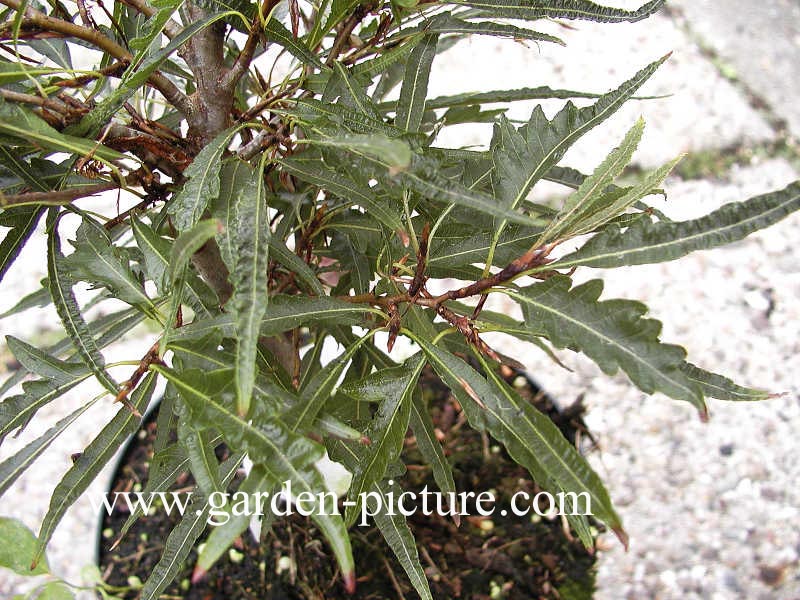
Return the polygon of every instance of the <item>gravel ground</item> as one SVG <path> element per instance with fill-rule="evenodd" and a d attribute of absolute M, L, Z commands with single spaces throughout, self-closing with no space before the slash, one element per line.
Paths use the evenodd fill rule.
<path fill-rule="evenodd" d="M 677 262 L 586 274 L 606 278 L 606 296 L 643 299 L 664 325 L 664 339 L 686 345 L 693 360 L 705 368 L 732 375 L 740 382 L 786 393 L 779 398 L 755 405 L 712 402 L 710 424 L 701 424 L 692 408 L 659 396 L 648 398 L 630 386 L 623 375 L 607 379 L 588 361 L 565 352 L 560 355 L 573 370 L 570 374 L 516 343 L 499 342 L 507 353 L 526 357 L 531 372 L 557 397 L 569 402 L 583 393 L 590 410 L 588 421 L 603 450 L 593 458 L 619 508 L 632 542 L 627 553 L 611 538 L 600 558 L 598 598 L 768 598 L 794 600 L 800 598 L 800 471 L 794 433 L 800 430 L 800 301 L 800 250 L 797 245 L 800 216 L 795 216 L 728 249 L 699 253 Z M 641 113 L 649 124 L 635 160 L 643 167 L 651 167 L 680 154 L 774 141 L 773 119 L 751 106 L 753 98 L 745 89 L 758 89 L 773 112 L 794 110 L 798 79 L 785 76 L 784 65 L 794 63 L 786 27 L 768 27 L 748 33 L 745 45 L 775 38 L 780 51 L 765 68 L 750 71 L 782 84 L 772 86 L 741 68 L 741 85 L 724 78 L 697 42 L 713 31 L 712 47 L 726 60 L 740 30 L 714 26 L 714 19 L 742 3 L 726 0 L 687 15 L 697 19 L 688 35 L 684 21 L 661 16 L 633 25 L 598 26 L 580 23 L 571 31 L 550 23 L 545 28 L 567 40 L 568 47 L 526 47 L 515 42 L 477 39 L 462 43 L 435 62 L 432 94 L 541 85 L 602 91 L 615 87 L 641 67 L 670 51 L 675 52 L 642 94 L 673 94 L 665 99 L 632 103 L 600 130 L 587 135 L 563 162 L 590 171 Z M 785 159 L 769 157 L 726 171 L 713 180 L 668 180 L 669 199 L 663 207 L 673 218 L 691 218 L 728 202 L 780 187 L 799 176 Z M 63 436 L 0 502 L 0 514 L 16 516 L 36 530 L 49 502 L 48 494 L 68 466 L 70 454 L 80 450 L 112 410 L 100 405 Z M 92 560 L 96 519 L 84 497 L 66 516 L 49 549 L 53 571 L 79 582 L 81 568 Z M 0 287 L 0 312 L 11 306 L 21 292 L 32 291 L 43 274 L 43 243 L 38 239 Z M 8 440 L 0 450 L 2 460 L 94 393 L 86 386 L 43 410 L 22 438 Z M 45 311 L 32 311 L 19 318 L 0 322 L 1 332 L 29 339 L 45 339 L 57 327 L 57 319 Z M 457 127 L 444 138 L 450 145 L 487 144 L 489 131 L 481 127 Z M 140 355 L 152 341 L 146 333 L 129 339 L 108 355 L 109 360 Z M 0 597 L 8 597 L 26 587 L 20 579 L 0 572 Z M 764 13 L 780 20 L 785 0 L 767 0 Z M 515 107 L 513 116 L 528 117 L 531 103 Z"/>

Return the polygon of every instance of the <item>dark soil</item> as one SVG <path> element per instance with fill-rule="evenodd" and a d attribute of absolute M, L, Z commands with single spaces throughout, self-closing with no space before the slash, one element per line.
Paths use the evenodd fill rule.
<path fill-rule="evenodd" d="M 539 491 L 526 470 L 514 464 L 495 441 L 469 428 L 456 401 L 434 376 L 427 374 L 424 383 L 435 426 L 441 432 L 446 455 L 453 466 L 458 491 L 495 491 L 497 509 L 493 517 L 466 517 L 458 528 L 450 517 L 415 515 L 409 521 L 435 598 L 498 599 L 508 600 L 590 598 L 594 587 L 594 559 L 569 532 L 560 518 L 553 520 L 498 515 L 516 491 L 525 489 L 532 497 Z M 405 574 L 375 527 L 354 527 L 351 532 L 358 582 L 356 596 L 346 595 L 333 560 L 323 538 L 307 518 L 296 516 L 277 520 L 260 544 L 248 530 L 234 550 L 223 556 L 199 584 L 189 583 L 197 552 L 191 554 L 184 569 L 162 597 L 195 600 L 274 600 L 418 598 Z M 126 587 L 132 575 L 144 581 L 160 558 L 165 538 L 180 517 L 160 511 L 137 522 L 113 553 L 107 550 L 128 515 L 117 511 L 104 519 L 100 563 L 107 583 Z M 130 490 L 145 483 L 155 434 L 155 422 L 150 422 L 128 450 L 113 485 L 113 491 Z M 562 412 L 530 382 L 510 373 L 520 392 L 551 417 L 571 441 L 587 439 L 580 402 Z M 437 489 L 412 440 L 408 438 L 404 458 L 408 471 L 398 482 L 406 489 L 418 491 L 425 485 Z M 191 490 L 192 480 L 187 473 L 173 489 Z M 132 588 L 123 598 L 132 600 L 138 595 Z M 279 561 L 282 566 L 291 565 L 277 574 Z"/>

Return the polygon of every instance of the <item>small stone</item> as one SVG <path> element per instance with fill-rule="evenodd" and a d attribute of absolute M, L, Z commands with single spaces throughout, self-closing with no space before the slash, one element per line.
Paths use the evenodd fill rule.
<path fill-rule="evenodd" d="M 728 444 L 723 444 L 719 447 L 719 451 L 722 456 L 731 456 L 734 451 L 734 444 L 730 443 L 726 443 Z"/>
<path fill-rule="evenodd" d="M 783 566 L 777 566 L 759 565 L 759 579 L 764 583 L 772 587 L 778 587 L 783 581 L 786 574 L 786 568 Z"/>

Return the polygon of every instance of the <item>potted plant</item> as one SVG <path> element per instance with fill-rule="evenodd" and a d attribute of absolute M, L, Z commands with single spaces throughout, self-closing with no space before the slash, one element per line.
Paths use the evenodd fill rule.
<path fill-rule="evenodd" d="M 8 344 L 24 369 L 3 385 L 4 395 L 29 372 L 37 377 L 0 403 L 0 437 L 27 423 L 42 406 L 87 379 L 95 379 L 106 391 L 78 411 L 108 396 L 122 405 L 54 488 L 52 503 L 30 552 L 34 568 L 63 514 L 138 426 L 160 380 L 168 384 L 158 418 L 147 492 L 168 490 L 180 466 L 187 465 L 196 484 L 188 511 L 165 541 L 164 555 L 141 590 L 141 598 L 158 598 L 200 538 L 212 509 L 229 517 L 206 538 L 195 571 L 196 580 L 247 530 L 251 515 L 226 494 L 244 459 L 251 466 L 236 490 L 272 494 L 291 486 L 294 506 L 306 510 L 338 567 L 342 590 L 355 594 L 357 577 L 348 530 L 369 513 L 419 596 L 431 598 L 426 569 L 404 516 L 377 508 L 394 505 L 409 427 L 441 493 L 454 492 L 453 475 L 429 414 L 445 408 L 429 406 L 418 385 L 427 368 L 451 390 L 450 406 L 478 436 L 492 440 L 533 478 L 540 491 L 565 499 L 561 511 L 575 537 L 592 548 L 592 516 L 627 544 L 627 536 L 602 481 L 554 423 L 506 381 L 514 362 L 485 343 L 483 332 L 502 332 L 550 351 L 563 348 L 584 353 L 610 375 L 622 370 L 639 389 L 688 402 L 706 419 L 706 399 L 759 400 L 770 396 L 688 363 L 684 349 L 660 340 L 660 326 L 637 301 L 601 298 L 602 280 L 573 285 L 573 271 L 666 261 L 731 242 L 778 221 L 800 205 L 800 183 L 722 208 L 696 220 L 675 222 L 647 205 L 679 158 L 626 185 L 618 181 L 643 133 L 639 120 L 589 175 L 559 164 L 568 147 L 630 100 L 668 57 L 658 58 L 603 95 L 540 88 L 429 98 L 428 83 L 434 57 L 465 34 L 559 43 L 558 38 L 535 31 L 538 19 L 583 19 L 611 23 L 644 19 L 659 9 L 664 0 L 651 0 L 636 10 L 609 9 L 585 0 L 529 2 L 297 2 L 129 1 L 91 7 L 80 0 L 74 17 L 63 5 L 1 0 L 3 38 L 14 42 L 14 59 L 3 63 L 0 111 L 1 225 L 9 229 L 0 245 L 0 278 L 41 223 L 47 237 L 47 278 L 42 288 L 18 307 L 49 300 L 63 322 L 65 340 L 45 349 L 11 338 Z M 159 328 L 123 381 L 111 375 L 101 350 L 144 320 Z M 444 127 L 471 122 L 495 123 L 487 151 L 438 147 L 437 136 Z M 0 467 L 0 490 L 5 491 L 75 415 L 71 415 Z M 496 102 L 567 97 L 585 98 L 580 107 L 569 101 L 551 118 L 539 106 L 522 125 L 510 122 Z M 326 453 L 353 473 L 342 512 L 328 489 L 318 463 Z M 72 290 L 81 281 L 100 290 L 90 302 L 128 305 L 93 321 Z M 530 196 L 533 186 L 543 180 L 560 183 L 571 193 L 555 207 Z M 84 199 L 114 190 L 121 202 L 103 214 L 87 209 Z M 499 293 L 519 306 L 523 320 L 485 308 L 487 299 Z M 411 355 L 400 362 L 391 351 L 400 338 L 411 343 Z M 320 360 L 326 341 L 339 348 L 333 361 Z M 67 235 L 63 217 L 78 217 L 78 230 Z M 563 241 L 585 240 L 576 251 L 563 252 Z"/>

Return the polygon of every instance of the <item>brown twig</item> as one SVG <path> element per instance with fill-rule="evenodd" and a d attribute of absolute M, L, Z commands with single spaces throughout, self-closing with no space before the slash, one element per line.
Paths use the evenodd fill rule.
<path fill-rule="evenodd" d="M 129 61 L 125 60 L 119 60 L 97 71 L 97 73 L 87 74 L 70 79 L 53 82 L 54 86 L 63 88 L 70 87 L 81 87 L 102 76 L 119 76 L 129 65 Z"/>
<path fill-rule="evenodd" d="M 60 34 L 67 37 L 73 37 L 87 42 L 119 60 L 131 61 L 133 57 L 127 49 L 121 46 L 98 30 L 78 25 L 68 21 L 52 17 L 28 5 L 25 9 L 22 25 L 22 31 L 31 29 Z M 149 83 L 159 90 L 168 101 L 187 117 L 192 105 L 186 96 L 168 79 L 159 73 L 154 73 L 148 78 Z M 0 4 L 18 11 L 22 5 L 21 0 L 0 0 Z"/>
<path fill-rule="evenodd" d="M 329 54 L 325 62 L 326 66 L 331 66 L 338 57 L 348 46 L 350 42 L 350 38 L 355 28 L 368 13 L 368 8 L 360 4 L 353 12 L 350 17 L 345 20 L 335 38 Z"/>
<path fill-rule="evenodd" d="M 143 375 L 149 370 L 150 365 L 155 363 L 164 364 L 159 355 L 160 340 L 157 340 L 142 358 L 138 366 L 129 379 L 122 384 L 114 402 L 120 402 L 130 410 L 137 418 L 142 416 L 128 399 L 129 394 L 135 389 Z"/>
<path fill-rule="evenodd" d="M 97 194 L 102 192 L 121 188 L 120 184 L 116 182 L 106 182 L 94 185 L 55 191 L 39 192 L 32 192 L 19 194 L 5 195 L 0 194 L 0 207 L 6 208 L 6 207 L 17 204 L 67 204 L 77 199 L 86 197 Z"/>
<path fill-rule="evenodd" d="M 241 78 L 248 70 L 258 47 L 262 39 L 261 25 L 257 16 L 251 25 L 251 29 L 244 46 L 236 60 L 232 66 L 222 77 L 220 81 L 220 86 L 228 90 L 232 90 Z"/>

